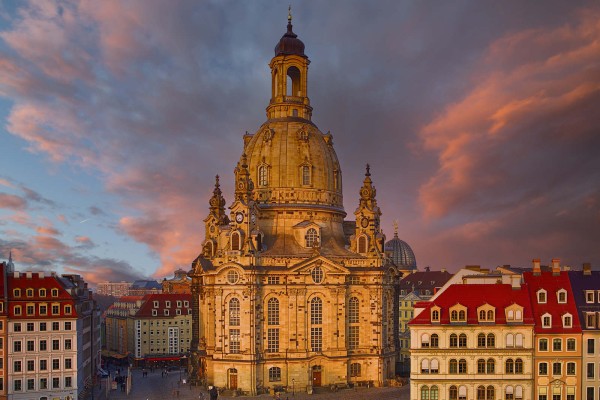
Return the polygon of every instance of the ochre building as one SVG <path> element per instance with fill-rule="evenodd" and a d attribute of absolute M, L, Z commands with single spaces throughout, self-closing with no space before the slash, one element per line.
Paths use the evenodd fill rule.
<path fill-rule="evenodd" d="M 243 152 L 234 170 L 235 196 L 228 212 L 217 180 L 205 222 L 205 238 L 202 252 L 194 262 L 191 274 L 194 324 L 191 367 L 192 379 L 221 387 L 255 394 L 281 386 L 298 391 L 348 383 L 381 385 L 394 376 L 396 348 L 398 270 L 384 254 L 385 238 L 380 227 L 380 212 L 368 165 L 352 220 L 347 222 L 342 197 L 342 173 L 330 133 L 323 134 L 311 120 L 313 110 L 308 95 L 308 58 L 304 52 L 304 45 L 293 32 L 290 16 L 287 31 L 275 47 L 275 55 L 269 64 L 271 71 L 271 99 L 267 109 L 267 121 L 253 134 L 245 134 Z"/>

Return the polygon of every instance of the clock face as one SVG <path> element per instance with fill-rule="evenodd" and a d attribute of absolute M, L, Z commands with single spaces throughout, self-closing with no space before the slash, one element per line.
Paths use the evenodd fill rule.
<path fill-rule="evenodd" d="M 363 218 L 361 221 L 361 225 L 363 228 L 367 228 L 369 224 L 369 219 L 367 218 Z"/>
<path fill-rule="evenodd" d="M 239 223 L 243 222 L 244 218 L 244 216 L 242 212 L 237 212 L 235 218 L 236 222 Z"/>

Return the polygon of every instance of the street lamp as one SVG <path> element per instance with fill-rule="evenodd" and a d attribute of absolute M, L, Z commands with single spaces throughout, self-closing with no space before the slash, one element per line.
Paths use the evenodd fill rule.
<path fill-rule="evenodd" d="M 295 380 L 293 377 L 292 381 L 292 385 L 293 397 L 295 397 Z"/>

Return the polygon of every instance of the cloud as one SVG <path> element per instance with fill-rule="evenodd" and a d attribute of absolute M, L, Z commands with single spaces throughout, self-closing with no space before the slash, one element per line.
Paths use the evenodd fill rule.
<path fill-rule="evenodd" d="M 18 196 L 4 193 L 0 193 L 0 208 L 4 208 L 14 210 L 24 210 L 27 205 L 26 201 L 22 198 Z"/>
<path fill-rule="evenodd" d="M 47 235 L 56 236 L 61 235 L 61 232 L 51 226 L 46 226 L 42 227 L 38 227 L 36 228 L 36 232 L 43 235 Z"/>

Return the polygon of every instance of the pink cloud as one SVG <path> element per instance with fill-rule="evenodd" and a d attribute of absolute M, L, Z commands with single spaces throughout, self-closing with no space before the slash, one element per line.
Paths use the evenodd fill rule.
<path fill-rule="evenodd" d="M 18 196 L 4 193 L 0 193 L 0 208 L 15 210 L 24 210 L 27 205 L 26 201 L 22 198 Z"/>
<path fill-rule="evenodd" d="M 45 226 L 41 227 L 37 227 L 36 229 L 36 232 L 40 234 L 47 235 L 56 236 L 61 234 L 61 232 L 51 226 Z"/>

